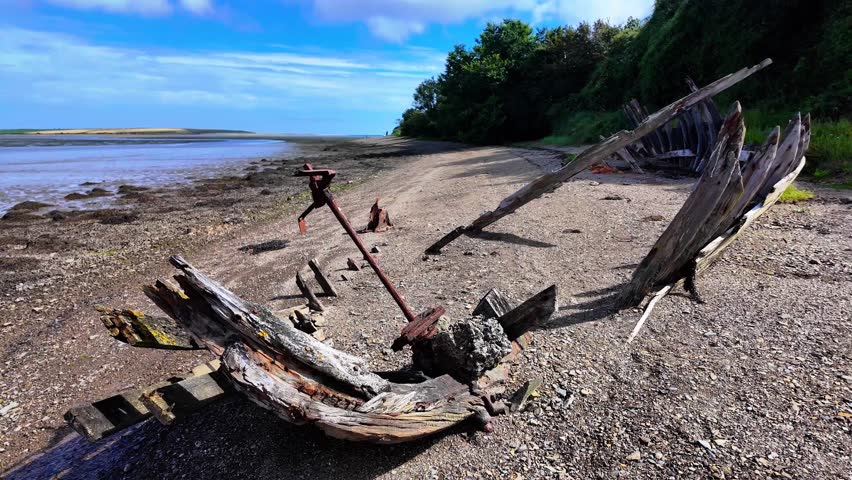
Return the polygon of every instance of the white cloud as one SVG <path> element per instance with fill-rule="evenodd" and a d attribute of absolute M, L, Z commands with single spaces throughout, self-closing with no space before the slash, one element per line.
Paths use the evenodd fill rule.
<path fill-rule="evenodd" d="M 98 45 L 72 35 L 0 26 L 0 105 L 7 101 L 76 105 L 131 106 L 153 104 L 244 109 L 286 107 L 299 111 L 352 109 L 396 115 L 410 104 L 412 91 L 420 81 L 439 72 L 443 65 L 429 61 L 441 53 L 428 49 L 403 49 L 396 55 L 370 51 L 316 53 L 312 55 L 278 51 L 202 51 L 188 50 L 164 52 L 150 49 Z"/>
<path fill-rule="evenodd" d="M 57 6 L 79 9 L 98 9 L 116 13 L 135 13 L 147 15 L 163 15 L 171 12 L 172 7 L 168 0 L 47 0 L 47 2 Z"/>
<path fill-rule="evenodd" d="M 584 0 L 547 0 L 538 3 L 533 11 L 533 18 L 538 21 L 552 19 L 567 21 L 583 21 L 592 22 L 598 19 L 607 20 L 613 23 L 622 23 L 630 17 L 643 18 L 651 13 L 653 6 L 653 2 L 649 0 L 598 0 L 594 1 Z"/>
<path fill-rule="evenodd" d="M 102 10 L 113 13 L 151 15 L 155 16 L 171 14 L 175 9 L 172 0 L 43 0 L 47 3 L 62 7 L 87 10 Z M 177 0 L 177 4 L 184 10 L 195 15 L 204 15 L 211 14 L 214 10 L 213 0 Z"/>
<path fill-rule="evenodd" d="M 311 0 L 315 11 L 321 19 L 334 22 L 363 22 L 373 34 L 380 38 L 395 42 L 401 42 L 413 35 L 423 33 L 430 24 L 453 24 L 472 19 L 493 18 L 524 15 L 528 16 L 536 23 L 547 20 L 569 23 L 607 19 L 613 22 L 622 22 L 631 16 L 641 18 L 651 13 L 654 0 Z"/>
<path fill-rule="evenodd" d="M 368 17 L 366 21 L 368 27 L 372 33 L 381 38 L 394 42 L 400 43 L 407 39 L 410 35 L 422 33 L 425 29 L 425 25 L 417 21 L 398 20 L 382 16 Z"/>
<path fill-rule="evenodd" d="M 197 15 L 205 15 L 211 13 L 213 10 L 213 5 L 211 0 L 180 0 L 179 2 L 182 8 L 188 11 Z"/>

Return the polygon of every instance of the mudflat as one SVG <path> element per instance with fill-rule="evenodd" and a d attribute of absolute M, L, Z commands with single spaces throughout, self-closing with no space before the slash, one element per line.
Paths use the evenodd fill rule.
<path fill-rule="evenodd" d="M 448 230 L 468 222 L 559 161 L 552 153 L 514 148 L 469 148 L 454 144 L 389 139 L 303 144 L 300 156 L 257 163 L 239 176 L 212 178 L 189 185 L 127 193 L 115 207 L 79 213 L 25 214 L 0 223 L 0 405 L 20 404 L 0 419 L 0 470 L 9 478 L 41 478 L 62 473 L 65 478 L 421 478 L 614 478 L 789 476 L 795 478 L 848 477 L 852 451 L 850 405 L 852 378 L 852 206 L 849 193 L 815 188 L 818 200 L 799 205 L 775 205 L 697 281 L 706 304 L 676 294 L 665 298 L 632 345 L 625 341 L 640 313 L 611 310 L 611 296 L 627 279 L 687 197 L 693 180 L 634 174 L 583 175 L 498 222 L 477 237 L 461 237 L 438 256 L 423 256 L 423 250 Z M 406 366 L 411 355 L 388 348 L 406 321 L 370 270 L 346 272 L 346 258 L 359 255 L 327 209 L 310 215 L 307 234 L 299 236 L 294 219 L 310 202 L 305 179 L 290 176 L 303 162 L 338 170 L 335 195 L 354 225 L 366 224 L 369 207 L 380 196 L 396 226 L 387 232 L 363 235 L 366 244 L 380 246 L 379 260 L 416 310 L 441 303 L 452 317 L 468 316 L 480 297 L 494 286 L 518 302 L 555 283 L 560 288 L 560 309 L 515 366 L 509 392 L 531 378 L 543 378 L 542 386 L 525 411 L 496 418 L 491 435 L 463 428 L 424 441 L 394 446 L 352 444 L 327 438 L 310 427 L 295 427 L 241 398 L 223 401 L 169 428 L 151 420 L 93 446 L 66 427 L 61 414 L 72 405 L 183 373 L 210 357 L 207 353 L 134 349 L 109 338 L 93 307 L 98 304 L 156 312 L 138 287 L 173 274 L 166 257 L 177 253 L 241 296 L 278 310 L 301 303 L 293 278 L 314 256 L 331 273 L 341 297 L 325 299 L 327 328 L 336 348 L 365 357 L 376 371 Z M 283 239 L 286 247 L 252 255 L 246 246 Z"/>

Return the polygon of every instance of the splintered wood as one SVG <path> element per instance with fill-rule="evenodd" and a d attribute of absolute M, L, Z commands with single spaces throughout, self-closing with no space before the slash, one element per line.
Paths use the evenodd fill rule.
<path fill-rule="evenodd" d="M 143 290 L 196 344 L 203 346 L 221 358 L 221 367 L 217 370 L 132 392 L 123 400 L 135 407 L 127 417 L 110 418 L 114 411 L 90 406 L 77 407 L 68 413 L 69 422 L 94 440 L 152 415 L 164 423 L 169 424 L 215 400 L 226 397 L 234 389 L 288 421 L 297 424 L 313 424 L 332 436 L 345 439 L 387 443 L 403 442 L 423 437 L 448 428 L 469 418 L 474 418 L 482 428 L 489 428 L 489 411 L 494 411 L 495 395 L 504 391 L 501 385 L 508 377 L 508 365 L 522 348 L 517 342 L 511 342 L 511 352 L 495 367 L 470 384 L 459 382 L 448 374 L 416 381 L 417 376 L 400 372 L 381 375 L 370 371 L 365 360 L 335 349 L 297 328 L 298 318 L 281 320 L 263 306 L 243 300 L 200 272 L 180 257 L 172 257 L 171 263 L 182 272 L 175 277 L 180 289 L 160 281 Z M 555 308 L 555 286 L 502 316 L 514 337 L 526 338 L 525 333 L 541 321 L 539 315 L 549 316 Z M 314 314 L 293 309 L 294 317 Z M 416 383 L 395 383 L 393 378 L 406 379 Z M 502 337 L 501 342 L 510 342 L 512 338 Z M 99 423 L 88 419 L 98 417 Z"/>
<path fill-rule="evenodd" d="M 676 285 L 682 284 L 697 297 L 695 276 L 707 269 L 747 226 L 774 204 L 783 192 L 794 180 L 805 165 L 805 154 L 810 142 L 810 117 L 797 114 L 789 123 L 779 144 L 779 128 L 773 130 L 761 148 L 749 156 L 741 167 L 740 157 L 745 128 L 739 104 L 736 105 L 724 122 L 706 166 L 694 189 L 678 213 L 633 274 L 631 280 L 621 293 L 620 303 L 623 308 L 639 305 L 646 296 L 653 295 L 642 317 L 628 339 L 633 340 L 657 303 Z"/>

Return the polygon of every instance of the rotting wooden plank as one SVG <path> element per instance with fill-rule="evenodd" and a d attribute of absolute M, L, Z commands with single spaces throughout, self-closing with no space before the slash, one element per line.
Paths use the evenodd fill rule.
<path fill-rule="evenodd" d="M 182 329 L 171 319 L 167 317 L 146 315 L 140 311 L 115 309 L 105 306 L 99 306 L 95 308 L 101 314 L 100 318 L 112 337 L 123 342 L 135 347 L 145 348 L 191 350 L 201 348 L 193 341 L 191 336 Z"/>
<path fill-rule="evenodd" d="M 528 331 L 545 323 L 554 312 L 558 310 L 558 290 L 556 285 L 552 285 L 527 300 L 502 316 L 498 320 L 510 340 L 514 340 Z"/>
<path fill-rule="evenodd" d="M 297 272 L 295 280 L 297 286 L 303 296 L 307 300 L 310 310 L 323 311 L 326 310 L 324 306 L 319 300 L 305 281 L 300 272 Z"/>
<path fill-rule="evenodd" d="M 766 59 L 755 66 L 742 69 L 718 80 L 678 100 L 658 111 L 646 119 L 632 131 L 623 131 L 615 134 L 606 140 L 584 151 L 570 163 L 556 171 L 542 175 L 503 200 L 494 210 L 486 213 L 477 218 L 460 233 L 455 238 L 466 231 L 474 232 L 479 231 L 518 209 L 527 203 L 555 190 L 563 183 L 601 160 L 607 158 L 620 149 L 635 142 L 639 139 L 655 130 L 688 108 L 727 89 L 772 63 L 771 59 Z M 442 247 L 448 243 L 441 239 Z"/>
<path fill-rule="evenodd" d="M 744 212 L 754 201 L 767 178 L 775 161 L 780 137 L 780 130 L 776 126 L 770 133 L 766 140 L 760 149 L 752 155 L 750 160 L 743 165 L 742 172 L 744 192 L 740 199 L 733 209 L 733 214 L 732 222 L 739 218 Z M 731 226 L 727 224 L 718 235 Z"/>
<path fill-rule="evenodd" d="M 773 185 L 768 195 L 742 217 L 727 231 L 722 235 L 716 238 L 700 251 L 696 259 L 696 272 L 700 273 L 707 269 L 732 242 L 738 238 L 740 234 L 777 201 L 786 189 L 798 176 L 806 164 L 806 158 L 802 156 L 796 168 L 785 177 Z"/>
<path fill-rule="evenodd" d="M 321 269 L 317 260 L 315 258 L 310 260 L 308 264 L 314 275 L 316 280 L 322 289 L 325 296 L 338 297 L 338 293 L 335 288 Z"/>
<path fill-rule="evenodd" d="M 193 376 L 179 382 L 157 388 L 144 393 L 140 400 L 156 419 L 163 424 L 168 425 L 201 409 L 213 402 L 228 397 L 234 390 L 228 379 L 221 373 L 216 370 L 205 374 Z"/>
<path fill-rule="evenodd" d="M 64 415 L 65 421 L 76 431 L 90 441 L 94 442 L 113 434 L 140 422 L 150 417 L 151 413 L 139 400 L 144 391 L 140 389 L 134 389 L 112 395 L 101 400 L 88 404 L 77 405 L 69 409 Z M 162 382 L 156 386 L 162 386 L 166 384 Z"/>
<path fill-rule="evenodd" d="M 486 319 L 491 318 L 497 318 L 501 317 L 507 313 L 512 309 L 511 305 L 508 299 L 500 292 L 495 288 L 491 288 L 482 298 L 472 313 L 473 316 L 481 316 Z"/>

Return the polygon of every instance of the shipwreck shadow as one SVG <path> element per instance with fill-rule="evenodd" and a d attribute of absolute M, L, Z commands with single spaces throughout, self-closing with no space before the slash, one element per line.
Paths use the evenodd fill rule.
<path fill-rule="evenodd" d="M 397 445 L 376 445 L 331 439 L 314 427 L 292 425 L 242 398 L 235 398 L 218 403 L 169 427 L 150 420 L 94 444 L 75 433 L 70 433 L 50 447 L 22 461 L 0 476 L 9 480 L 40 478 L 86 479 L 113 478 L 136 479 L 165 478 L 269 478 L 302 479 L 343 478 L 356 480 L 371 479 L 391 471 L 430 448 L 444 436 L 459 432 L 460 426 L 428 439 Z"/>
<path fill-rule="evenodd" d="M 537 248 L 552 248 L 557 245 L 541 241 L 522 237 L 512 233 L 481 231 L 467 234 L 469 237 L 489 241 L 493 241 L 526 246 Z"/>
<path fill-rule="evenodd" d="M 590 298 L 590 300 L 564 306 L 545 324 L 538 329 L 553 329 L 571 326 L 601 320 L 618 312 L 618 301 L 621 292 L 627 283 L 617 285 L 576 294 L 575 297 Z"/>

